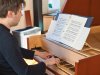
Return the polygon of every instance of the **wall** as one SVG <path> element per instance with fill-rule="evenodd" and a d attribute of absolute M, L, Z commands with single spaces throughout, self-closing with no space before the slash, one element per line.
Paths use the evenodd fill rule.
<path fill-rule="evenodd" d="M 48 0 L 41 0 L 44 1 L 42 3 L 43 7 L 42 5 L 44 15 L 46 13 L 48 13 Z M 60 6 L 62 10 L 64 4 L 67 0 L 60 0 L 61 3 Z"/>
<path fill-rule="evenodd" d="M 15 30 L 23 28 L 27 27 L 26 26 L 25 20 L 25 16 L 23 15 L 20 20 L 19 24 L 16 26 L 11 28 L 11 30 Z M 24 0 L 26 1 L 26 5 L 25 10 L 30 10 L 31 14 L 32 22 L 33 20 L 33 4 L 32 6 L 33 0 Z M 44 1 L 42 3 L 43 7 L 42 5 L 43 13 L 47 13 L 48 11 L 48 0 L 41 0 Z M 63 7 L 63 3 L 64 4 L 66 0 L 60 0 L 61 2 L 61 7 Z"/>

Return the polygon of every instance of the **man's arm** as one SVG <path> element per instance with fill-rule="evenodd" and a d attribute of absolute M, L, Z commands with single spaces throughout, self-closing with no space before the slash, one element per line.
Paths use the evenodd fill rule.
<path fill-rule="evenodd" d="M 30 50 L 26 49 L 20 47 L 21 52 L 24 58 L 31 59 L 33 59 L 35 51 Z"/>
<path fill-rule="evenodd" d="M 23 57 L 20 51 L 21 50 L 16 50 L 19 49 L 16 44 L 16 40 L 15 42 L 14 38 L 9 37 L 5 35 L 4 36 L 0 36 L 0 37 L 4 39 L 0 40 L 0 51 L 4 58 L 7 62 L 18 75 L 44 75 L 46 67 L 46 65 L 42 62 L 36 65 L 32 65 L 28 66 L 23 59 Z M 8 42 L 8 44 L 5 43 Z"/>

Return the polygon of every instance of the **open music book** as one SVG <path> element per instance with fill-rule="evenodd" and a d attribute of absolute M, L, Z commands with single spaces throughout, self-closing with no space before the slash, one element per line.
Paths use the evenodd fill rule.
<path fill-rule="evenodd" d="M 84 17 L 76 15 L 68 14 L 58 14 L 57 19 L 58 20 L 54 20 L 52 21 L 48 31 L 46 35 L 46 37 L 47 39 L 55 41 L 60 42 L 73 48 L 77 50 L 81 50 L 84 45 L 85 42 L 90 30 L 90 26 L 92 22 L 92 19 L 94 18 L 90 17 Z"/>

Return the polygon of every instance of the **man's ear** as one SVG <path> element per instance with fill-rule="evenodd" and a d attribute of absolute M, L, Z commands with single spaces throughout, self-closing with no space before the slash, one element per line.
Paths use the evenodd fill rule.
<path fill-rule="evenodd" d="M 12 11 L 8 11 L 7 16 L 5 17 L 11 18 L 16 14 Z"/>

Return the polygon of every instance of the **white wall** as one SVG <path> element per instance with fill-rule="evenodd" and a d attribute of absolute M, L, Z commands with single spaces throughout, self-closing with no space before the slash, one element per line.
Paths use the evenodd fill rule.
<path fill-rule="evenodd" d="M 48 13 L 48 0 L 42 0 L 42 4 L 43 6 L 42 7 L 44 15 L 46 13 Z M 60 0 L 61 3 L 60 6 L 62 10 L 63 6 L 67 0 Z"/>
<path fill-rule="evenodd" d="M 22 28 L 26 27 L 25 18 L 25 16 L 22 16 L 20 21 L 18 25 L 16 26 L 11 28 L 11 30 L 21 29 Z M 31 14 L 32 22 L 33 20 L 33 4 L 32 6 L 33 0 L 24 0 L 26 1 L 26 5 L 25 10 L 30 10 Z M 42 5 L 43 13 L 47 13 L 48 11 L 48 0 L 42 0 L 42 3 L 43 7 Z M 65 0 L 60 0 L 61 2 L 61 9 L 63 6 L 63 4 L 67 1 Z"/>

